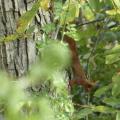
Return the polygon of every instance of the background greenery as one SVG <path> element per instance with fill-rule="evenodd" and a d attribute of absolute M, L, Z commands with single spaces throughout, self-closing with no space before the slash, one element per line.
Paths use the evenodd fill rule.
<path fill-rule="evenodd" d="M 119 90 L 120 82 L 120 43 L 119 45 L 120 39 L 120 0 L 71 0 L 63 1 L 61 0 L 51 1 L 54 2 L 54 20 L 52 24 L 48 24 L 41 28 L 44 32 L 45 36 L 45 40 L 40 42 L 36 42 L 36 47 L 38 50 L 39 56 L 38 61 L 29 72 L 27 76 L 18 79 L 17 81 L 15 78 L 11 78 L 5 73 L 0 72 L 0 112 L 5 116 L 6 120 L 71 120 L 116 120 L 120 120 L 120 88 Z M 68 86 L 68 82 L 66 79 L 66 68 L 70 67 L 70 52 L 66 44 L 61 40 L 56 41 L 49 37 L 49 34 L 54 31 L 57 27 L 60 28 L 61 35 L 66 34 L 74 38 L 78 47 L 78 49 L 80 60 L 86 72 L 88 79 L 91 80 L 97 81 L 97 85 L 91 93 L 86 93 L 81 86 L 75 87 L 71 95 Z M 12 41 L 20 37 L 29 37 L 35 29 L 35 26 L 28 28 L 39 8 L 41 8 L 47 11 L 50 0 L 38 0 L 33 6 L 31 10 L 27 12 L 18 20 L 19 26 L 16 31 L 16 33 L 8 36 L 1 39 L 1 43 L 5 41 L 6 42 Z"/>

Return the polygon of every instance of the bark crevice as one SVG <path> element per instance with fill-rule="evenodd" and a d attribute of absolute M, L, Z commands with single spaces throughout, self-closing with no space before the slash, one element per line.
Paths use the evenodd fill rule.
<path fill-rule="evenodd" d="M 36 25 L 37 28 L 38 26 L 38 32 L 40 32 L 41 34 L 41 36 L 38 36 L 33 33 L 32 36 L 26 39 L 22 39 L 11 42 L 5 43 L 4 45 L 0 45 L 0 69 L 5 69 L 11 74 L 19 77 L 23 75 L 30 69 L 31 69 L 31 65 L 35 62 L 36 58 L 36 53 L 35 39 L 39 38 L 40 40 L 42 37 L 42 33 L 41 33 L 40 28 L 40 27 L 45 25 L 46 24 L 51 22 L 50 17 L 51 15 L 49 11 L 39 10 L 36 16 L 37 16 L 35 20 L 33 21 L 32 25 Z M 19 17 L 26 12 L 26 11 L 31 9 L 33 4 L 34 4 L 35 0 L 0 0 L 0 27 L 0 38 L 7 36 L 16 32 L 17 24 L 16 24 Z"/>

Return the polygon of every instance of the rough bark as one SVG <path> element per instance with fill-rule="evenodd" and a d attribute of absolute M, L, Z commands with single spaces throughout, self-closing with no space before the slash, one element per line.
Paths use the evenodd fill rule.
<path fill-rule="evenodd" d="M 35 62 L 36 56 L 35 40 L 36 38 L 35 33 L 31 38 L 27 39 L 18 40 L 0 45 L 0 69 L 6 71 L 12 75 L 20 77 L 21 76 L 27 72 L 30 68 L 32 63 L 33 64 Z M 20 16 L 28 10 L 30 10 L 35 0 L 0 0 L 0 38 L 7 36 L 14 33 L 16 29 L 16 22 Z M 39 10 L 35 20 L 34 20 L 32 24 L 37 24 L 37 26 L 42 26 L 47 23 L 50 23 L 51 21 L 50 17 L 50 13 L 42 10 Z"/>

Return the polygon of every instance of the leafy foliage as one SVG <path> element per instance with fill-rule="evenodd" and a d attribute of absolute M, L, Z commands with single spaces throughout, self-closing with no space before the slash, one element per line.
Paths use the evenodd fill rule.
<path fill-rule="evenodd" d="M 0 106 L 4 113 L 6 119 L 11 120 L 19 120 L 23 119 L 28 120 L 48 120 L 46 119 L 53 120 L 96 120 L 94 119 L 103 120 L 120 120 L 120 92 L 119 88 L 120 84 L 120 42 L 120 30 L 119 26 L 120 22 L 120 0 L 67 0 L 63 5 L 61 0 L 57 1 L 57 0 L 55 2 L 54 11 L 55 14 L 53 23 L 45 25 L 42 29 L 45 33 L 45 41 L 38 42 L 36 46 L 40 54 L 40 59 L 38 63 L 34 65 L 28 76 L 21 78 L 23 80 L 17 81 L 13 81 L 13 78 L 10 79 L 6 74 L 0 73 L 0 98 L 1 104 Z M 69 94 L 68 84 L 65 77 L 66 73 L 65 69 L 69 67 L 70 63 L 70 53 L 68 48 L 66 44 L 61 41 L 56 41 L 51 39 L 48 34 L 55 31 L 56 25 L 56 20 L 60 26 L 61 34 L 67 34 L 75 39 L 78 46 L 79 57 L 86 72 L 87 76 L 90 80 L 94 80 L 98 82 L 98 86 L 89 94 L 84 91 L 81 87 L 75 87 L 73 91 Z M 29 37 L 35 29 L 35 26 L 29 27 L 29 26 L 37 12 L 40 7 L 45 10 L 49 10 L 49 4 L 50 0 L 43 1 L 38 0 L 33 6 L 31 10 L 27 12 L 17 21 L 18 27 L 15 34 L 7 36 L 2 38 L 1 41 L 10 41 L 15 40 L 22 37 Z M 41 87 L 38 89 L 33 89 L 33 91 L 26 90 L 32 87 Z"/>

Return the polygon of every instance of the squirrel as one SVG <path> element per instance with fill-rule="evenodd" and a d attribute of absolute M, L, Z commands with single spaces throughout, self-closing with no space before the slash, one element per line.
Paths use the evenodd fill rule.
<path fill-rule="evenodd" d="M 64 39 L 63 37 L 64 43 L 65 41 L 68 45 L 71 53 L 72 65 L 71 65 L 73 73 L 74 78 L 73 80 L 69 80 L 69 85 L 71 89 L 74 85 L 80 85 L 84 87 L 86 91 L 90 91 L 94 86 L 96 84 L 92 82 L 87 80 L 85 73 L 80 63 L 77 50 L 76 44 L 75 40 L 67 35 L 64 35 Z"/>

